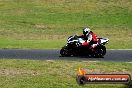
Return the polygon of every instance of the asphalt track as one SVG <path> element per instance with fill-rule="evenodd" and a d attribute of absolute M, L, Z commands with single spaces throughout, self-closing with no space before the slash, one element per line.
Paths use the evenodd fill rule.
<path fill-rule="evenodd" d="M 39 60 L 61 60 L 59 59 L 64 60 L 80 60 L 95 61 L 116 61 L 121 62 L 119 61 L 124 62 L 132 62 L 132 50 L 107 50 L 107 52 L 105 56 L 103 57 L 105 58 L 96 58 L 80 57 L 60 57 L 59 50 L 55 49 L 46 50 L 30 49 L 0 49 L 0 59 L 24 59 Z"/>

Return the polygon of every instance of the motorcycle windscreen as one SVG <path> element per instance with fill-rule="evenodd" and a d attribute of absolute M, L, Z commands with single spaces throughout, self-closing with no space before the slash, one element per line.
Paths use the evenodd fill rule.
<path fill-rule="evenodd" d="M 86 41 L 81 38 L 78 38 L 78 39 L 80 43 L 84 43 Z"/>

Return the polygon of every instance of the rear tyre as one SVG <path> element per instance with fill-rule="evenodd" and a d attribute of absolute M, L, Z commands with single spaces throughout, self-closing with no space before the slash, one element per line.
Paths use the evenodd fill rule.
<path fill-rule="evenodd" d="M 67 56 L 71 56 L 69 49 L 68 50 L 67 46 L 66 46 L 62 47 L 62 49 L 60 51 L 61 56 L 64 56 L 62 57 Z"/>
<path fill-rule="evenodd" d="M 106 53 L 106 47 L 102 45 L 98 45 L 100 46 L 95 47 L 95 51 L 93 55 L 93 57 L 98 58 L 103 58 Z"/>

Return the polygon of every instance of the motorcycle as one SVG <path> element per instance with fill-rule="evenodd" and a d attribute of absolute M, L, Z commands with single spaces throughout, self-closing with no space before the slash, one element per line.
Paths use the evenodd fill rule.
<path fill-rule="evenodd" d="M 60 53 L 62 57 L 73 56 L 85 56 L 97 58 L 101 58 L 104 57 L 105 53 L 106 55 L 106 49 L 105 44 L 107 44 L 109 40 L 108 38 L 97 38 L 97 42 L 96 44 L 91 41 L 89 45 L 91 46 L 82 46 L 81 44 L 85 42 L 85 41 L 84 39 L 79 37 L 76 35 L 73 36 L 70 36 L 67 40 L 67 44 L 63 47 L 62 48 L 60 51 Z"/>

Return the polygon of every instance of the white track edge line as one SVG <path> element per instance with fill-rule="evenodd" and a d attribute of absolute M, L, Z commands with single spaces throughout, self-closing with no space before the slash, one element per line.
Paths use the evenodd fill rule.
<path fill-rule="evenodd" d="M 109 50 L 132 50 L 132 49 L 106 49 Z"/>

